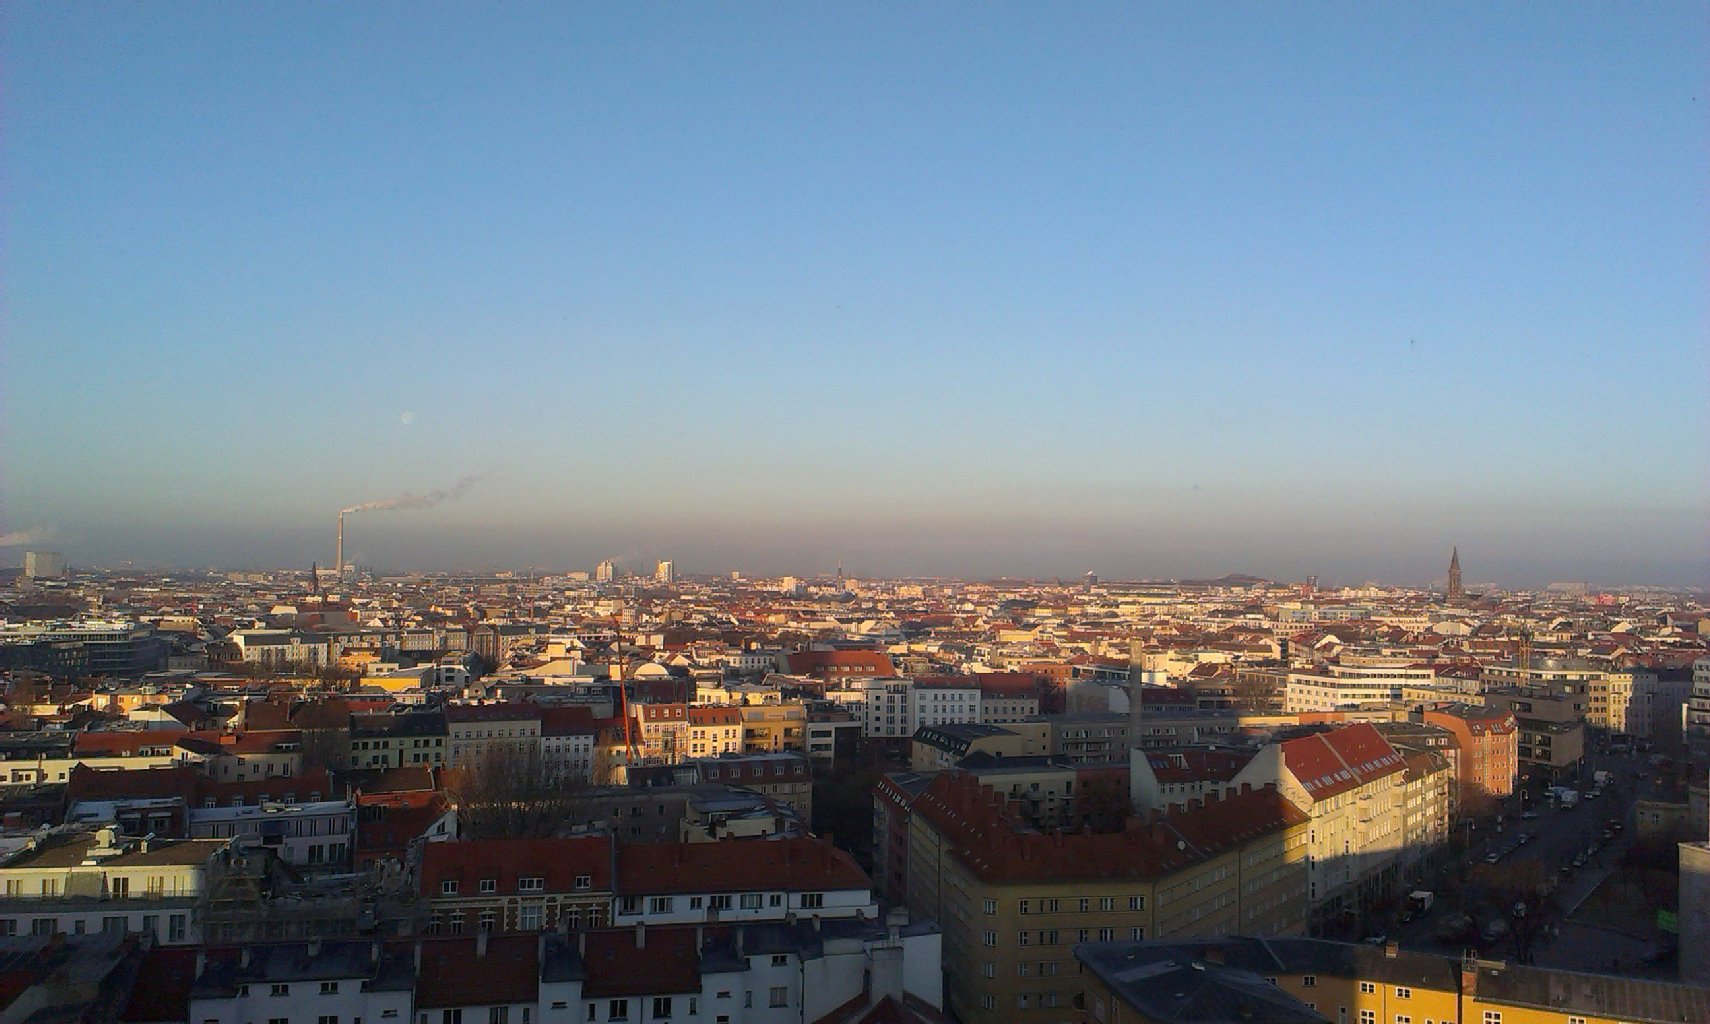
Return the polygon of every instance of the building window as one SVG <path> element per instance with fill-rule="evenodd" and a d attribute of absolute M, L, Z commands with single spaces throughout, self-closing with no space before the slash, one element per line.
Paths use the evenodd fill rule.
<path fill-rule="evenodd" d="M 442 896 L 453 896 L 458 894 L 459 888 L 459 883 L 455 880 L 444 880 L 441 884 L 441 892 Z"/>
<path fill-rule="evenodd" d="M 1362 981 L 1360 984 L 1360 992 L 1367 994 L 1372 994 L 1376 992 L 1376 988 L 1375 983 Z"/>
<path fill-rule="evenodd" d="M 1302 986 L 1308 988 L 1316 986 L 1316 977 L 1313 975 L 1305 975 L 1302 979 Z"/>
<path fill-rule="evenodd" d="M 289 995 L 289 984 L 275 983 L 270 986 L 270 997 L 285 997 Z"/>
<path fill-rule="evenodd" d="M 650 898 L 648 908 L 650 914 L 667 914 L 673 912 L 674 898 L 669 896 L 656 896 Z"/>
<path fill-rule="evenodd" d="M 740 908 L 744 910 L 757 910 L 762 908 L 762 894 L 756 893 L 746 893 L 741 895 L 740 900 Z"/>
<path fill-rule="evenodd" d="M 982 944 L 987 947 L 994 948 L 997 946 L 997 932 L 988 930 L 982 933 Z"/>
<path fill-rule="evenodd" d="M 319 990 L 320 994 L 325 995 L 337 994 L 339 990 L 339 985 L 337 981 L 324 981 L 320 983 Z"/>
<path fill-rule="evenodd" d="M 992 962 L 986 962 L 982 964 L 982 977 L 990 979 L 996 977 L 996 964 Z"/>
<path fill-rule="evenodd" d="M 339 1024 L 339 1017 L 335 1015 L 320 1015 L 317 1019 L 317 1024 Z"/>
<path fill-rule="evenodd" d="M 495 1006 L 489 1008 L 489 1020 L 488 1024 L 508 1024 L 508 1006 Z"/>
<path fill-rule="evenodd" d="M 668 996 L 653 997 L 652 1006 L 652 1018 L 657 1019 L 669 1019 L 672 1015 L 672 998 Z"/>
<path fill-rule="evenodd" d="M 539 892 L 544 890 L 544 881 L 542 877 L 537 876 L 520 878 L 518 882 L 518 888 L 519 892 Z"/>
<path fill-rule="evenodd" d="M 824 893 L 802 893 L 800 900 L 801 909 L 822 909 L 824 906 Z"/>
<path fill-rule="evenodd" d="M 487 878 L 479 881 L 479 892 L 482 894 L 492 894 L 496 893 L 497 887 L 497 879 Z"/>
<path fill-rule="evenodd" d="M 786 986 L 771 986 L 769 989 L 769 1007 L 777 1008 L 788 1006 L 787 999 L 788 990 Z"/>
<path fill-rule="evenodd" d="M 1029 914 L 1031 911 L 1031 901 L 1027 899 L 1021 899 L 1018 903 L 1018 909 L 1020 914 Z"/>
<path fill-rule="evenodd" d="M 591 875 L 577 875 L 574 881 L 574 888 L 577 890 L 586 890 L 591 888 Z"/>
<path fill-rule="evenodd" d="M 1411 996 L 1411 988 L 1398 986 L 1395 991 L 1395 997 L 1398 999 L 1409 999 Z"/>
<path fill-rule="evenodd" d="M 1483 1014 L 1483 1020 L 1484 1024 L 1501 1024 L 1502 1019 L 1500 1011 L 1485 1010 Z"/>
<path fill-rule="evenodd" d="M 520 908 L 518 923 L 519 929 L 525 931 L 539 931 L 543 926 L 543 908 L 538 905 L 527 905 Z"/>
<path fill-rule="evenodd" d="M 612 1021 L 628 1020 L 628 999 L 613 999 L 609 1001 L 607 1020 Z"/>
<path fill-rule="evenodd" d="M 995 915 L 997 912 L 997 901 L 994 899 L 985 899 L 983 902 L 983 911 L 985 915 Z"/>
<path fill-rule="evenodd" d="M 1129 911 L 1145 911 L 1145 896 L 1131 896 L 1129 899 Z"/>
<path fill-rule="evenodd" d="M 1376 1019 L 1375 1014 L 1375 1010 L 1367 1009 L 1363 1009 L 1359 1011 L 1359 1018 L 1360 1024 L 1375 1024 Z"/>

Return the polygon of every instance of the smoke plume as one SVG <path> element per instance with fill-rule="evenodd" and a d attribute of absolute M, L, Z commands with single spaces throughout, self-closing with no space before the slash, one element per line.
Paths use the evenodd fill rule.
<path fill-rule="evenodd" d="M 465 476 L 447 488 L 433 490 L 424 495 L 406 494 L 392 498 L 361 503 L 342 509 L 341 514 L 375 511 L 430 508 L 443 502 L 461 497 L 469 491 L 480 478 L 476 476 Z"/>
<path fill-rule="evenodd" d="M 31 528 L 23 530 L 0 534 L 0 547 L 7 547 L 26 546 L 47 543 L 51 542 L 54 532 L 46 528 Z"/>

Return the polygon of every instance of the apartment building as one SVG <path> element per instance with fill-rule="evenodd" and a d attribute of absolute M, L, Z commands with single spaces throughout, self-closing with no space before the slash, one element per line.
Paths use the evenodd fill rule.
<path fill-rule="evenodd" d="M 1176 1024 L 1178 1007 L 1215 997 L 1215 1006 L 1236 1006 L 1231 1019 L 1308 1024 L 1333 1021 L 1351 1024 L 1422 1024 L 1426 1021 L 1495 1024 L 1667 1024 L 1710 1019 L 1710 988 L 1614 975 L 1591 974 L 1418 952 L 1389 946 L 1354 945 L 1315 939 L 1232 936 L 1204 941 L 1090 944 L 1076 949 L 1077 962 L 1084 968 L 1086 1018 L 1099 1024 Z"/>
<path fill-rule="evenodd" d="M 958 681 L 957 677 L 937 677 L 937 682 L 925 684 L 903 677 L 881 678 L 862 677 L 850 679 L 835 687 L 828 687 L 825 697 L 852 709 L 862 724 L 863 735 L 870 739 L 906 740 L 922 727 L 955 724 L 978 724 L 981 719 L 981 689 L 972 679 Z"/>
<path fill-rule="evenodd" d="M 807 714 L 805 706 L 797 701 L 772 704 L 743 706 L 739 709 L 742 723 L 742 752 L 747 754 L 805 750 Z"/>
<path fill-rule="evenodd" d="M 190 808 L 189 833 L 192 838 L 234 841 L 242 849 L 257 847 L 270 850 L 286 863 L 301 869 L 339 870 L 349 866 L 355 835 L 355 807 L 349 800 L 264 804 Z"/>
<path fill-rule="evenodd" d="M 727 754 L 740 754 L 743 750 L 743 723 L 740 709 L 736 707 L 704 707 L 691 705 L 687 710 L 688 756 L 693 758 L 716 757 Z"/>
<path fill-rule="evenodd" d="M 446 762 L 449 767 L 479 766 L 494 757 L 516 759 L 537 755 L 541 752 L 542 717 L 539 705 L 525 703 L 452 703 L 444 707 L 449 755 Z"/>
<path fill-rule="evenodd" d="M 1587 699 L 1585 695 L 1538 688 L 1510 688 L 1506 689 L 1487 689 L 1483 697 L 1485 707 L 1493 712 L 1513 714 L 1518 728 L 1517 767 L 1522 776 L 1542 778 L 1554 782 L 1578 773 L 1585 749 L 1585 712 Z"/>
<path fill-rule="evenodd" d="M 1420 722 L 1449 732 L 1457 752 L 1456 803 L 1465 813 L 1481 814 L 1513 794 L 1519 773 L 1519 725 L 1511 711 L 1490 709 L 1477 705 L 1457 703 L 1423 706 L 1413 717 Z"/>
<path fill-rule="evenodd" d="M 509 839 L 432 843 L 423 848 L 417 891 L 427 913 L 426 930 L 429 935 L 586 929 L 603 927 L 611 922 L 613 838 L 604 836 L 543 839 Z"/>
<path fill-rule="evenodd" d="M 1044 833 L 1033 830 L 1009 809 L 1007 797 L 962 772 L 940 773 L 911 806 L 907 856 L 907 901 L 912 914 L 942 923 L 947 1007 L 968 1024 L 1072 1019 L 1080 982 L 1072 951 L 1076 943 L 1248 930 L 1269 934 L 1297 933 L 1305 926 L 1307 816 L 1272 790 L 1247 790 L 1141 821 L 1115 833 Z"/>
<path fill-rule="evenodd" d="M 1371 724 L 1359 723 L 1266 745 L 1237 775 L 1235 781 L 1255 786 L 1276 785 L 1287 800 L 1308 813 L 1308 898 L 1321 921 L 1343 912 L 1356 912 L 1393 895 L 1399 888 L 1406 831 L 1404 791 L 1406 760 Z"/>
<path fill-rule="evenodd" d="M 232 845 L 226 840 L 195 839 L 171 841 L 122 836 L 116 827 L 108 826 L 91 831 L 64 829 L 39 833 L 0 862 L 0 936 L 9 935 L 103 932 L 144 932 L 159 942 L 176 946 L 201 942 L 195 909 L 204 892 L 211 861 Z"/>
<path fill-rule="evenodd" d="M 1046 755 L 1049 750 L 1049 730 L 1042 722 L 1035 720 L 1006 727 L 969 723 L 923 726 L 912 736 L 910 746 L 910 766 L 915 771 L 929 771 L 954 767 L 970 755 L 982 753 L 998 759 Z"/>
<path fill-rule="evenodd" d="M 1405 687 L 1435 687 L 1435 671 L 1431 666 L 1399 663 L 1377 664 L 1348 664 L 1332 663 L 1309 670 L 1290 671 L 1287 676 L 1285 694 L 1285 711 L 1292 713 L 1332 711 L 1368 703 L 1402 701 Z"/>
<path fill-rule="evenodd" d="M 350 766 L 361 769 L 380 769 L 402 767 L 443 767 L 448 763 L 449 751 L 446 717 L 441 709 L 390 714 L 355 714 L 350 717 Z"/>
<path fill-rule="evenodd" d="M 747 923 L 793 919 L 878 917 L 878 905 L 869 880 L 849 855 L 824 840 L 805 837 L 757 842 L 631 844 L 618 847 L 615 857 L 613 922 L 618 925 L 656 925 L 710 923 Z"/>

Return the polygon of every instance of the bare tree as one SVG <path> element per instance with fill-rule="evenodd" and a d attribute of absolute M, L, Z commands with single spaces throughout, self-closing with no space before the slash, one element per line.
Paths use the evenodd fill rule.
<path fill-rule="evenodd" d="M 351 740 L 348 728 L 305 728 L 300 731 L 301 743 L 301 760 L 304 770 L 317 767 L 336 772 L 350 766 Z"/>
<path fill-rule="evenodd" d="M 519 750 L 492 745 L 473 763 L 448 771 L 447 791 L 456 806 L 461 834 L 468 839 L 548 837 L 585 818 L 587 786 L 576 778 L 565 776 L 546 760 L 537 746 Z"/>
<path fill-rule="evenodd" d="M 1477 864 L 1469 876 L 1469 888 L 1486 914 L 1504 921 L 1508 926 L 1508 934 L 1514 955 L 1520 963 L 1530 963 L 1536 942 L 1555 919 L 1556 907 L 1546 884 L 1546 871 L 1538 861 L 1524 860 L 1495 865 Z"/>

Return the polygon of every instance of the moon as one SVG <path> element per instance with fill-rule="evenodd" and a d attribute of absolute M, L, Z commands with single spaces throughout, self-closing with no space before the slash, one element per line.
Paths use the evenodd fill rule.
<path fill-rule="evenodd" d="M 416 417 L 413 411 L 405 411 L 401 413 L 400 420 L 405 425 L 411 425 Z"/>

